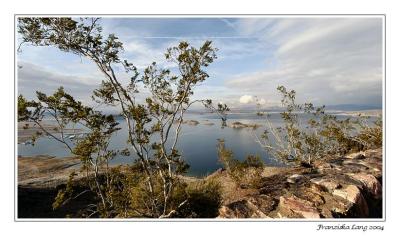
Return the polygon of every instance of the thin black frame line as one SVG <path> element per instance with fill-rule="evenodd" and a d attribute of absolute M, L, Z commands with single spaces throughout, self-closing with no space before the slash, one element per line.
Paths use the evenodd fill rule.
<path fill-rule="evenodd" d="M 53 219 L 49 218 L 36 218 L 18 218 L 17 213 L 17 206 L 18 202 L 16 198 L 18 194 L 17 175 L 17 144 L 16 140 L 17 136 L 16 123 L 17 125 L 16 114 L 16 93 L 17 83 L 16 60 L 17 60 L 16 45 L 17 36 L 16 25 L 17 17 L 24 14 L 14 14 L 14 115 L 13 113 L 14 119 L 14 222 L 269 222 L 273 223 L 284 222 L 330 222 L 334 223 L 339 222 L 386 222 L 386 202 L 387 198 L 386 193 L 386 115 L 386 61 L 387 57 L 386 52 L 386 14 L 87 14 L 84 16 L 103 16 L 101 15 L 113 16 L 117 15 L 122 16 L 128 16 L 132 17 L 139 16 L 217 16 L 247 16 L 251 17 L 264 16 L 319 16 L 323 17 L 330 16 L 380 16 L 383 20 L 383 27 L 384 45 L 383 49 L 384 57 L 384 66 L 383 87 L 384 95 L 382 101 L 383 101 L 384 127 L 384 144 L 382 157 L 384 176 L 382 183 L 384 190 L 384 199 L 382 208 L 384 212 L 384 217 L 380 219 L 363 218 L 359 219 L 355 218 L 350 218 L 350 220 L 335 219 L 305 220 L 298 219 L 284 220 L 274 219 L 276 220 L 252 219 L 218 219 L 208 220 L 196 219 L 192 220 L 184 219 L 154 219 L 150 220 L 144 219 L 117 219 L 113 220 L 109 219 L 71 219 L 57 218 Z M 84 14 L 53 14 L 49 15 L 41 14 L 28 14 L 24 16 L 82 16 Z"/>
<path fill-rule="evenodd" d="M 273 220 L 266 220 L 263 218 L 251 218 L 251 220 L 245 218 L 231 219 L 225 218 L 227 219 L 209 218 L 197 218 L 189 219 L 183 218 L 167 219 L 133 218 L 113 219 L 107 218 L 103 219 L 87 218 L 71 218 L 72 219 L 64 218 L 26 218 L 22 218 L 16 222 L 257 222 L 267 222 L 276 223 L 283 222 L 320 223 L 344 223 L 351 222 L 356 223 L 361 222 L 365 223 L 380 222 L 387 222 L 381 219 L 377 220 L 372 218 L 348 218 L 351 220 L 346 220 L 347 218 L 335 218 L 338 220 L 332 220 L 333 218 L 322 218 L 318 220 L 305 220 L 301 218 L 282 218 L 280 219 L 276 218 Z"/>
<path fill-rule="evenodd" d="M 310 16 L 386 16 L 386 14 L 384 13 L 374 13 L 368 14 L 370 13 L 348 14 L 293 14 L 244 14 L 246 13 L 238 14 L 199 14 L 201 13 L 195 14 L 172 14 L 174 13 L 168 14 L 115 14 L 109 13 L 101 14 L 75 14 L 77 13 L 71 14 L 51 14 L 39 13 L 29 14 L 17 13 L 13 15 L 32 16 L 128 16 L 132 17 L 137 16 L 247 16 L 251 17 L 258 16 Z"/>
<path fill-rule="evenodd" d="M 387 55 L 386 34 L 387 30 L 386 25 L 386 15 L 384 15 L 383 20 L 384 28 L 383 26 L 384 32 L 383 31 L 384 40 L 381 41 L 384 43 L 383 51 L 384 53 L 384 61 L 383 59 L 384 68 L 383 89 L 384 93 L 383 98 L 383 102 L 382 106 L 384 111 L 384 124 L 383 122 L 384 128 L 383 127 L 384 135 L 384 148 L 383 146 L 384 153 L 382 153 L 382 154 L 383 176 L 384 176 L 382 181 L 383 189 L 385 194 L 382 208 L 384 211 L 384 218 L 386 223 L 387 210 L 386 212 L 386 208 L 387 201 L 386 188 L 387 187 L 386 180 L 386 138 L 387 140 L 386 131 L 386 102 L 386 65 Z"/>
<path fill-rule="evenodd" d="M 14 89 L 14 101 L 14 111 L 13 115 L 14 125 L 13 123 L 14 131 L 14 181 L 14 197 L 13 201 L 14 205 L 14 221 L 15 223 L 18 218 L 17 213 L 17 204 L 16 197 L 18 196 L 17 192 L 18 186 L 16 188 L 16 182 L 18 173 L 16 170 L 16 163 L 18 159 L 16 149 L 16 139 L 18 138 L 16 134 L 16 122 L 17 124 L 16 115 L 16 93 L 17 95 L 16 90 L 17 89 L 16 84 L 17 79 L 16 76 L 16 48 L 16 37 L 17 39 L 16 32 L 16 24 L 17 18 L 15 14 L 14 17 L 14 39 L 13 43 L 14 49 L 14 85 L 13 83 Z"/>

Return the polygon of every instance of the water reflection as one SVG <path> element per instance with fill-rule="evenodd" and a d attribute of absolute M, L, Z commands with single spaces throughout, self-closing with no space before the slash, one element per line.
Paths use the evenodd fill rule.
<path fill-rule="evenodd" d="M 264 131 L 265 123 L 265 117 L 259 116 L 252 114 L 233 114 L 229 116 L 229 122 L 233 122 L 238 121 L 243 123 L 252 124 L 256 123 L 263 126 L 255 130 L 249 128 L 237 129 L 226 127 L 221 129 L 221 121 L 217 116 L 210 114 L 203 115 L 197 114 L 187 114 L 184 119 L 200 121 L 198 125 L 183 125 L 181 135 L 177 146 L 183 157 L 190 166 L 189 175 L 199 176 L 208 174 L 213 172 L 222 166 L 218 162 L 217 152 L 216 147 L 218 139 L 224 139 L 226 147 L 233 150 L 236 159 L 244 159 L 248 154 L 258 155 L 263 158 L 267 165 L 275 166 L 282 165 L 267 154 L 260 145 L 256 143 L 254 135 L 260 135 Z M 34 146 L 18 144 L 18 155 L 30 156 L 42 154 L 51 155 L 62 157 L 70 156 L 69 151 L 60 143 L 54 140 L 45 137 L 39 139 Z M 120 119 L 122 129 L 113 136 L 110 144 L 110 148 L 117 149 L 123 149 L 127 147 L 126 142 L 127 132 L 124 128 L 124 121 Z M 136 157 L 133 154 L 129 157 L 119 156 L 112 160 L 112 164 L 129 163 Z M 269 119 L 274 126 L 280 126 L 282 123 L 279 114 L 272 114 Z M 301 119 L 306 119 L 306 116 Z"/>

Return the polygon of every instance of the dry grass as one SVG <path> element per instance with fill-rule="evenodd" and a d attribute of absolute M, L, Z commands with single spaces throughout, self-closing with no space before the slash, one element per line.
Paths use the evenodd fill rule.
<path fill-rule="evenodd" d="M 223 202 L 224 205 L 240 200 L 247 196 L 259 194 L 259 189 L 251 188 L 242 188 L 238 187 L 234 180 L 228 175 L 227 171 L 220 170 L 204 178 L 207 180 L 214 180 L 220 183 L 222 188 L 222 192 Z M 279 174 L 287 172 L 291 170 L 291 168 L 281 167 L 270 167 L 268 166 L 264 168 L 263 177 L 264 178 L 270 177 Z"/>

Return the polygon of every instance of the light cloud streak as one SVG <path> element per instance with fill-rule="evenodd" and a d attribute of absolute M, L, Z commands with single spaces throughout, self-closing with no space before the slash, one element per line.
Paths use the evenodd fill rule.
<path fill-rule="evenodd" d="M 255 97 L 266 107 L 279 104 L 279 95 L 276 90 L 277 85 L 283 85 L 298 92 L 299 102 L 308 101 L 326 105 L 347 104 L 380 105 L 382 101 L 383 67 L 382 63 L 383 31 L 382 18 L 374 17 L 318 17 L 284 18 L 273 18 L 187 19 L 183 18 L 171 19 L 118 19 L 108 18 L 101 21 L 104 27 L 104 33 L 114 33 L 119 36 L 125 47 L 123 58 L 129 60 L 141 71 L 155 60 L 162 67 L 174 68 L 172 64 L 165 62 L 164 55 L 167 48 L 178 44 L 181 40 L 185 40 L 198 47 L 209 38 L 218 49 L 218 58 L 207 70 L 211 77 L 204 84 L 196 88 L 194 98 L 209 98 L 226 103 L 232 107 L 248 106 L 255 103 Z M 17 54 L 17 63 L 23 67 L 18 70 L 18 92 L 32 97 L 37 89 L 49 92 L 62 85 L 73 94 L 89 102 L 91 91 L 99 85 L 103 77 L 92 63 L 83 58 L 62 52 L 54 48 L 42 48 L 26 47 L 21 54 Z M 120 73 L 124 81 L 130 76 Z"/>
<path fill-rule="evenodd" d="M 277 49 L 272 56 L 277 63 L 273 66 L 253 73 L 234 76 L 227 84 L 234 87 L 241 88 L 247 92 L 251 91 L 257 95 L 267 97 L 274 97 L 275 89 L 278 85 L 283 85 L 296 90 L 300 96 L 301 100 L 309 99 L 313 102 L 329 104 L 354 103 L 379 105 L 382 100 L 382 22 L 380 18 L 369 19 L 363 18 L 333 18 L 331 19 L 290 19 L 265 21 L 243 20 L 237 23 L 238 30 L 246 35 L 256 34 L 263 38 L 265 43 L 271 43 L 277 45 Z"/>

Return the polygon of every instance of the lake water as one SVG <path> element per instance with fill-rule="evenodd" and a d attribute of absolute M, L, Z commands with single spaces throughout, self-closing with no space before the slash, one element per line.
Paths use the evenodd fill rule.
<path fill-rule="evenodd" d="M 219 139 L 224 139 L 226 147 L 234 152 L 235 158 L 241 160 L 250 154 L 259 155 L 267 165 L 274 166 L 281 166 L 282 164 L 277 161 L 266 153 L 264 149 L 255 141 L 255 135 L 261 135 L 265 128 L 265 117 L 249 113 L 243 113 L 239 114 L 230 114 L 228 118 L 228 122 L 233 122 L 237 121 L 248 124 L 259 124 L 263 126 L 255 130 L 249 128 L 237 129 L 227 127 L 221 128 L 221 121 L 215 114 L 185 114 L 185 120 L 195 120 L 200 123 L 196 125 L 183 124 L 181 135 L 177 146 L 186 162 L 191 166 L 188 174 L 194 176 L 200 176 L 210 174 L 222 166 L 218 162 L 217 151 L 216 147 Z M 43 154 L 61 157 L 71 156 L 68 150 L 64 145 L 50 138 L 44 137 L 37 140 L 34 146 L 21 144 L 18 145 L 18 155 L 27 156 L 31 156 Z M 113 136 L 110 144 L 110 148 L 122 149 L 126 147 L 127 130 L 123 128 L 124 122 L 121 118 L 119 121 L 122 129 Z M 117 164 L 131 163 L 134 157 L 133 153 L 131 157 L 118 156 L 110 163 Z M 281 126 L 280 114 L 275 113 L 270 115 L 269 119 L 274 126 Z M 212 123 L 215 125 L 210 125 L 205 123 Z"/>

